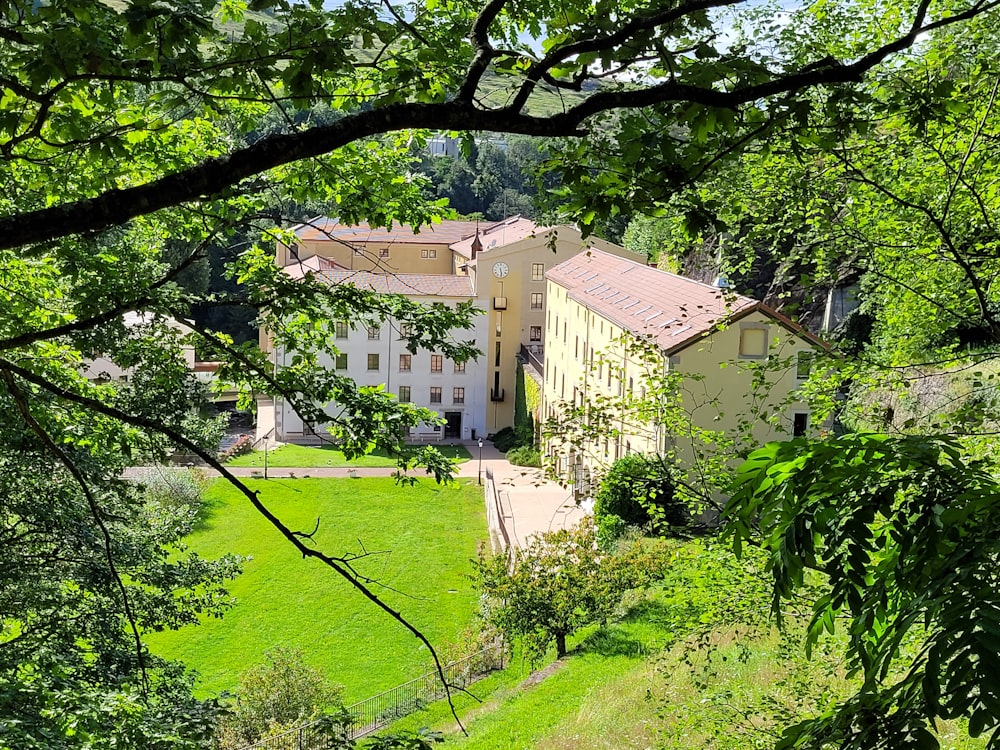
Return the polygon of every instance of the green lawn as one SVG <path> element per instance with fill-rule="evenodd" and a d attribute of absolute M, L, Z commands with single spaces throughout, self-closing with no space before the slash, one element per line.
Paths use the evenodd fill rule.
<path fill-rule="evenodd" d="M 239 603 L 221 619 L 178 631 L 148 636 L 153 652 L 182 660 L 200 673 L 199 689 L 206 694 L 236 688 L 240 672 L 261 660 L 265 651 L 280 644 L 302 648 L 308 662 L 345 688 L 345 700 L 357 701 L 429 671 L 433 667 L 426 648 L 412 635 L 321 563 L 302 559 L 229 484 L 218 481 L 209 489 L 210 509 L 201 527 L 187 539 L 192 549 L 209 558 L 229 551 L 252 557 L 229 589 Z M 454 640 L 471 620 L 477 602 L 468 575 L 479 542 L 487 536 L 481 489 L 474 484 L 440 487 L 427 480 L 412 488 L 397 487 L 391 478 L 252 480 L 247 484 L 260 491 L 263 502 L 294 530 L 312 531 L 318 517 L 321 525 L 313 540 L 320 549 L 335 555 L 369 552 L 355 567 L 387 588 L 376 587 L 381 596 L 439 646 Z"/>
<path fill-rule="evenodd" d="M 351 460 L 346 459 L 342 452 L 330 446 L 306 446 L 287 444 L 268 451 L 268 466 L 289 468 L 338 467 L 392 467 L 396 465 L 396 460 L 383 451 L 377 451 L 365 456 Z M 442 444 L 434 446 L 445 456 L 458 463 L 468 461 L 471 457 L 465 446 Z M 231 466 L 246 467 L 263 467 L 263 451 L 255 451 L 252 453 L 232 458 L 226 463 Z"/>

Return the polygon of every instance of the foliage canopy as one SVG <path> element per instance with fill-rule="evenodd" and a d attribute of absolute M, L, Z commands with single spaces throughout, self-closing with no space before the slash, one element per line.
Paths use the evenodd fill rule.
<path fill-rule="evenodd" d="M 431 131 L 491 131 L 569 139 L 549 153 L 550 179 L 571 191 L 559 198 L 586 228 L 636 208 L 649 207 L 780 122 L 803 122 L 826 109 L 802 92 L 817 85 L 839 97 L 875 67 L 927 34 L 993 11 L 995 0 L 803 4 L 775 25 L 758 5 L 716 0 L 551 3 L 353 2 L 332 7 L 289 0 L 114 0 L 12 0 L 0 12 L 0 376 L 3 502 L 0 531 L 11 596 L 2 597 L 0 659 L 3 700 L 29 717 L 79 717 L 76 725 L 56 727 L 47 747 L 90 743 L 89 722 L 110 703 L 145 719 L 96 738 L 105 745 L 154 747 L 167 735 L 175 747 L 202 741 L 204 726 L 184 676 L 164 666 L 157 677 L 140 641 L 142 629 L 173 626 L 219 604 L 212 595 L 232 564 L 178 563 L 169 554 L 184 523 L 152 523 L 139 494 L 116 480 L 127 465 L 181 448 L 212 463 L 212 427 L 192 417 L 208 398 L 184 360 L 186 347 L 223 362 L 218 377 L 250 403 L 255 395 L 287 397 L 309 424 L 330 426 L 350 453 L 383 447 L 444 477 L 449 466 L 431 450 L 408 455 L 399 441 L 402 428 L 433 416 L 317 366 L 320 355 L 337 352 L 332 320 L 366 326 L 391 317 L 412 328 L 408 348 L 431 348 L 461 362 L 476 351 L 460 334 L 469 327 L 470 308 L 423 308 L 398 298 L 285 277 L 273 264 L 271 248 L 288 222 L 315 205 L 347 222 L 428 224 L 445 210 L 413 172 L 414 154 Z M 277 345 L 297 357 L 278 372 L 259 349 L 199 324 L 192 312 L 233 302 L 231 293 L 208 294 L 193 281 L 212 247 L 215 267 L 248 290 L 238 302 L 252 306 Z M 245 497 L 303 556 L 326 565 L 421 638 L 344 559 L 322 550 L 271 512 L 260 494 L 242 486 Z M 86 378 L 86 362 L 99 352 L 129 372 L 128 382 Z M 535 113 L 532 99 L 542 87 L 566 96 L 564 110 Z M 31 723 L 15 725 L 19 746 L 29 747 L 44 731 Z M 720 42 L 721 27 L 742 29 L 728 47 Z M 49 651 L 26 647 L 44 632 Z"/>

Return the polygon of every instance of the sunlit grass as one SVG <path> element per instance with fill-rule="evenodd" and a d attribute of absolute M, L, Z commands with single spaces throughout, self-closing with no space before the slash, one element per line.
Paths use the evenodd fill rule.
<path fill-rule="evenodd" d="M 294 468 L 318 468 L 329 467 L 333 468 L 356 467 L 396 467 L 396 459 L 383 451 L 376 451 L 368 455 L 348 460 L 342 452 L 330 446 L 306 446 L 291 444 L 285 444 L 268 451 L 268 465 L 273 467 Z M 472 458 L 467 449 L 461 445 L 442 444 L 433 446 L 446 457 L 459 464 Z M 227 464 L 231 466 L 264 468 L 264 451 L 254 452 L 230 459 Z"/>
<path fill-rule="evenodd" d="M 229 485 L 220 481 L 210 488 L 210 509 L 198 530 L 187 539 L 192 549 L 209 558 L 228 552 L 249 556 L 242 575 L 229 586 L 238 603 L 224 618 L 174 632 L 149 635 L 152 651 L 182 660 L 200 673 L 199 690 L 209 693 L 236 688 L 241 671 L 262 660 L 265 651 L 280 644 L 302 648 L 307 662 L 344 687 L 347 701 L 358 700 L 429 671 L 433 665 L 426 648 L 401 625 L 381 611 L 342 578 L 315 560 L 305 560 Z M 320 523 L 311 543 L 331 555 L 363 555 L 353 565 L 372 580 L 371 588 L 438 645 L 454 640 L 471 620 L 477 602 L 468 576 L 479 542 L 487 536 L 481 490 L 474 483 L 440 488 L 427 479 L 414 488 L 399 487 L 389 478 L 250 480 L 249 485 L 260 492 L 262 501 L 293 530 L 310 532 Z"/>

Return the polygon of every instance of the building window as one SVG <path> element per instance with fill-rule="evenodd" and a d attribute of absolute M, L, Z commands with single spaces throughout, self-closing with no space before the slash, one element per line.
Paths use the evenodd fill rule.
<path fill-rule="evenodd" d="M 466 369 L 466 362 L 459 362 L 455 361 L 454 364 L 454 373 L 465 373 Z"/>
<path fill-rule="evenodd" d="M 529 337 L 530 341 L 535 342 L 540 342 L 542 337 L 542 331 L 541 326 L 530 326 L 529 331 Z"/>
<path fill-rule="evenodd" d="M 382 258 L 388 258 L 390 257 L 390 253 L 389 248 L 383 248 L 379 250 L 379 257 Z"/>
<path fill-rule="evenodd" d="M 768 338 L 768 329 L 766 325 L 756 324 L 745 324 L 741 326 L 740 333 L 739 355 L 741 358 L 762 359 L 766 358 L 767 354 Z"/>
<path fill-rule="evenodd" d="M 413 327 L 412 323 L 401 323 L 399 326 L 399 333 L 401 338 L 408 338 L 412 337 L 413 333 Z"/>
<path fill-rule="evenodd" d="M 796 370 L 796 379 L 800 381 L 807 380 L 810 375 L 813 357 L 813 352 L 809 351 L 802 351 L 797 353 Z"/>
<path fill-rule="evenodd" d="M 495 344 L 495 366 L 499 367 L 501 362 L 501 342 L 497 341 Z"/>
<path fill-rule="evenodd" d="M 421 249 L 421 259 L 436 259 L 436 249 Z"/>
<path fill-rule="evenodd" d="M 431 356 L 430 372 L 434 373 L 438 373 L 442 372 L 443 366 L 443 356 L 435 354 Z"/>
<path fill-rule="evenodd" d="M 543 293 L 538 292 L 536 293 L 531 293 L 530 300 L 530 308 L 534 310 L 539 310 L 543 309 Z"/>
<path fill-rule="evenodd" d="M 454 387 L 453 390 L 453 404 L 464 404 L 465 387 Z"/>
<path fill-rule="evenodd" d="M 379 353 L 369 353 L 367 356 L 367 369 L 370 371 L 375 371 L 379 370 Z"/>
<path fill-rule="evenodd" d="M 338 321 L 335 325 L 335 335 L 337 339 L 347 339 L 348 337 L 349 330 L 347 322 L 343 321 Z"/>
<path fill-rule="evenodd" d="M 412 359 L 412 355 L 408 354 L 399 354 L 399 372 L 409 372 L 411 369 Z"/>
<path fill-rule="evenodd" d="M 411 402 L 411 386 L 400 386 L 399 391 L 399 401 L 406 403 Z"/>
<path fill-rule="evenodd" d="M 544 263 L 532 263 L 531 273 L 531 277 L 532 281 L 544 281 Z"/>
<path fill-rule="evenodd" d="M 380 327 L 376 326 L 372 326 L 368 328 L 368 340 L 380 340 Z"/>
<path fill-rule="evenodd" d="M 801 437 L 805 436 L 808 428 L 809 414 L 805 412 L 795 412 L 793 415 L 793 437 Z"/>
<path fill-rule="evenodd" d="M 430 387 L 430 403 L 435 404 L 440 404 L 442 401 L 442 391 L 441 387 Z"/>

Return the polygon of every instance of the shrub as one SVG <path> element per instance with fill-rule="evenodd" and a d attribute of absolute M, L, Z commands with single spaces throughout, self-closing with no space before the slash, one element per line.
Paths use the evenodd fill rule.
<path fill-rule="evenodd" d="M 533 428 L 530 423 L 526 425 L 521 425 L 516 428 L 512 427 L 506 427 L 489 437 L 497 449 L 505 453 L 513 449 L 521 447 L 532 447 L 534 438 L 533 432 Z"/>
<path fill-rule="evenodd" d="M 506 455 L 507 460 L 512 464 L 518 466 L 541 468 L 541 456 L 539 451 L 527 446 L 523 446 L 509 450 Z"/>
<path fill-rule="evenodd" d="M 328 716 L 332 719 L 330 731 L 335 733 L 337 722 L 343 715 L 342 688 L 329 683 L 321 673 L 305 664 L 302 652 L 297 649 L 279 647 L 265 653 L 266 662 L 250 668 L 241 676 L 237 703 L 230 715 L 223 720 L 217 733 L 217 745 L 224 750 L 254 743 L 265 737 L 280 733 L 300 724 Z"/>
<path fill-rule="evenodd" d="M 689 513 L 685 504 L 675 498 L 674 485 L 670 467 L 661 457 L 631 454 L 615 462 L 602 481 L 595 499 L 594 515 L 602 532 L 601 539 L 602 546 L 612 544 L 628 526 L 650 527 L 659 533 L 675 532 L 687 527 L 690 521 Z"/>

